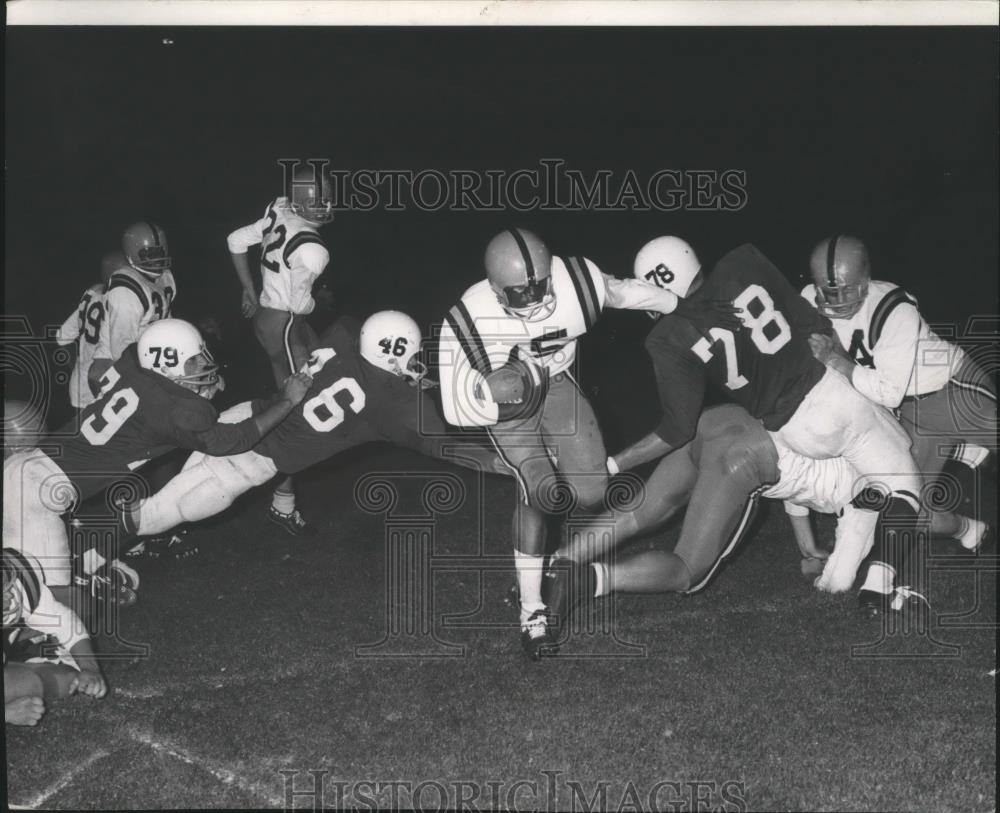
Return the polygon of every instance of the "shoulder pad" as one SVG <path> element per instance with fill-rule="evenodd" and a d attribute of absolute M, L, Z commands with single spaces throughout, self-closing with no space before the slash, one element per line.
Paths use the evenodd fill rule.
<path fill-rule="evenodd" d="M 118 271 L 112 275 L 108 286 L 109 293 L 116 289 L 123 288 L 132 292 L 138 299 L 144 311 L 149 309 L 149 299 L 143 287 L 140 282 L 126 272 L 122 271 Z"/>
<path fill-rule="evenodd" d="M 287 265 L 292 254 L 300 247 L 307 244 L 317 244 L 327 251 L 325 243 L 321 237 L 316 233 L 311 231 L 303 231 L 294 235 L 286 244 L 283 251 L 283 258 L 286 265 Z"/>
<path fill-rule="evenodd" d="M 569 277 L 573 284 L 583 315 L 586 328 L 589 331 L 597 320 L 603 308 L 603 293 L 604 285 L 602 280 L 600 287 L 600 293 L 594 277 L 595 272 L 587 260 L 581 257 L 567 257 L 563 262 Z"/>

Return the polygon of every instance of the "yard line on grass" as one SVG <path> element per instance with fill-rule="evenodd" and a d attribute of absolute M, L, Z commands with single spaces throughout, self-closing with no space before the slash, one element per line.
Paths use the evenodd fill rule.
<path fill-rule="evenodd" d="M 70 784 L 81 774 L 85 772 L 96 762 L 108 756 L 110 752 L 103 750 L 98 750 L 66 772 L 64 775 L 25 804 L 25 809 L 37 809 Z"/>
<path fill-rule="evenodd" d="M 260 787 L 260 783 L 243 776 L 239 773 L 202 757 L 194 755 L 185 749 L 164 740 L 158 740 L 148 732 L 129 727 L 128 732 L 129 737 L 159 753 L 163 753 L 206 772 L 224 784 L 234 786 L 245 792 L 263 800 L 271 807 L 282 807 L 284 803 L 283 797 L 273 795 Z"/>

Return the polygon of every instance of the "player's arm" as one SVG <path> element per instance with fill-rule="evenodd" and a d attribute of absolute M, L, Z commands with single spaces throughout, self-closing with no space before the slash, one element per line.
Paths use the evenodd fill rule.
<path fill-rule="evenodd" d="M 663 456 L 687 443 L 694 437 L 703 402 L 706 383 L 703 369 L 694 358 L 678 354 L 667 336 L 654 333 L 647 340 L 647 349 L 653 362 L 662 411 L 661 419 L 655 431 L 608 459 L 609 472 L 625 471 Z"/>
<path fill-rule="evenodd" d="M 460 314 L 454 308 L 446 318 L 442 328 L 439 346 L 439 368 L 442 405 L 445 421 L 454 426 L 466 427 L 495 425 L 501 418 L 500 405 L 480 398 L 476 394 L 489 391 L 485 384 L 485 377 L 479 369 L 486 369 L 485 352 L 477 334 L 473 333 Z M 470 354 L 475 355 L 479 368 L 474 364 Z"/>
<path fill-rule="evenodd" d="M 288 263 L 292 278 L 292 291 L 301 290 L 311 292 L 315 283 L 323 274 L 327 267 L 330 257 L 328 250 L 322 243 L 314 242 L 306 242 L 288 254 Z"/>
<path fill-rule="evenodd" d="M 254 223 L 235 230 L 227 236 L 227 244 L 233 266 L 241 287 L 241 311 L 244 317 L 248 318 L 252 316 L 258 307 L 258 302 L 247 252 L 251 246 L 261 243 L 263 236 L 263 230 L 267 221 L 266 217 Z"/>
<path fill-rule="evenodd" d="M 665 314 L 675 312 L 679 298 L 672 292 L 635 279 L 619 279 L 601 272 L 600 275 L 603 280 L 606 292 L 606 305 L 611 308 L 650 311 Z"/>
<path fill-rule="evenodd" d="M 144 314 L 144 306 L 134 291 L 125 285 L 111 288 L 107 293 L 105 303 L 106 319 L 104 328 L 101 330 L 94 358 L 88 373 L 88 381 L 91 391 L 96 395 L 100 389 L 100 382 L 106 372 L 121 355 L 127 347 L 138 340 L 140 323 Z"/>
<path fill-rule="evenodd" d="M 80 330 L 83 313 L 89 302 L 89 297 L 86 293 L 76 308 L 62 324 L 59 329 L 56 337 L 57 343 L 61 346 L 69 344 L 77 340 L 80 335 Z"/>
<path fill-rule="evenodd" d="M 811 520 L 811 515 L 808 507 L 786 500 L 784 504 L 785 511 L 789 518 L 792 528 L 796 543 L 804 560 L 823 560 L 828 557 L 828 553 L 817 546 Z"/>
<path fill-rule="evenodd" d="M 919 340 L 920 316 L 916 307 L 908 301 L 896 307 L 888 317 L 873 351 L 874 369 L 854 364 L 849 378 L 857 390 L 871 400 L 891 409 L 898 407 L 905 395 L 915 367 Z"/>
<path fill-rule="evenodd" d="M 262 404 L 262 408 L 249 418 L 237 423 L 219 423 L 214 415 L 210 420 L 206 420 L 205 413 L 198 411 L 183 412 L 177 416 L 179 438 L 182 447 L 214 456 L 227 456 L 242 453 L 249 450 L 258 443 L 260 439 L 278 425 L 304 398 L 313 379 L 308 373 L 300 372 L 287 378 L 280 393 Z"/>

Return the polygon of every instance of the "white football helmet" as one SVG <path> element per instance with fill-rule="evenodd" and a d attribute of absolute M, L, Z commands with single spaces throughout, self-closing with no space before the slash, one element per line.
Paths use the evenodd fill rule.
<path fill-rule="evenodd" d="M 414 320 L 406 314 L 396 310 L 387 310 L 378 312 L 368 317 L 362 326 L 360 334 L 360 354 L 368 362 L 396 376 L 407 378 L 416 384 L 427 374 L 426 366 L 416 357 L 421 348 L 422 336 L 420 328 Z"/>
<path fill-rule="evenodd" d="M 508 314 L 529 322 L 541 321 L 552 315 L 556 306 L 556 298 L 551 286 L 551 253 L 543 241 L 536 235 L 524 229 L 514 228 L 503 232 L 493 238 L 487 246 L 484 261 L 489 283 L 501 305 Z"/>
<path fill-rule="evenodd" d="M 189 389 L 199 392 L 205 387 L 214 387 L 219 381 L 218 367 L 208 350 L 199 331 L 191 324 L 183 320 L 170 318 L 154 322 L 143 331 L 138 340 L 138 354 L 140 367 L 157 373 Z"/>
<path fill-rule="evenodd" d="M 677 237 L 669 236 L 661 236 L 646 243 L 637 254 L 634 263 L 633 272 L 636 279 L 670 291 L 682 298 L 687 295 L 701 268 L 700 262 L 693 248 L 685 241 Z"/>
<path fill-rule="evenodd" d="M 835 235 L 820 242 L 813 250 L 810 261 L 811 276 L 816 289 L 816 303 L 820 312 L 831 318 L 850 319 L 860 310 L 867 295 L 871 277 L 869 256 L 865 244 L 857 238 L 845 235 Z"/>

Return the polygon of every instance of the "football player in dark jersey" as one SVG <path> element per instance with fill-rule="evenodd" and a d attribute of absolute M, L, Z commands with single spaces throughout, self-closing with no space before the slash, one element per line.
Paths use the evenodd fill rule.
<path fill-rule="evenodd" d="M 784 445 L 799 455 L 818 459 L 841 456 L 885 494 L 885 511 L 893 516 L 892 529 L 880 535 L 880 551 L 858 598 L 863 608 L 876 615 L 895 605 L 910 591 L 894 582 L 901 544 L 912 542 L 918 529 L 920 478 L 909 448 L 911 442 L 892 415 L 857 392 L 843 376 L 814 359 L 808 340 L 812 334 L 833 334 L 829 321 L 806 303 L 775 266 L 754 246 L 746 243 L 722 256 L 710 274 L 704 275 L 693 251 L 679 238 L 663 237 L 650 241 L 636 254 L 635 277 L 657 284 L 681 297 L 731 300 L 743 313 L 743 327 L 734 331 L 718 325 L 701 331 L 685 320 L 662 316 L 647 337 L 646 348 L 654 364 L 663 417 L 654 431 L 608 460 L 609 471 L 627 470 L 679 448 L 693 438 L 708 382 L 741 405 Z"/>
<path fill-rule="evenodd" d="M 285 421 L 248 452 L 223 457 L 193 453 L 180 473 L 156 494 L 137 505 L 130 515 L 125 528 L 135 534 L 161 533 L 182 522 L 205 519 L 226 509 L 239 495 L 272 479 L 279 472 L 295 474 L 340 453 L 372 441 L 386 441 L 430 456 L 501 475 L 506 471 L 492 450 L 473 443 L 444 424 L 430 395 L 420 386 L 426 367 L 416 358 L 421 346 L 421 330 L 409 316 L 397 311 L 381 311 L 369 317 L 357 333 L 347 320 L 339 320 L 324 333 L 309 362 L 315 378 L 306 397 Z M 222 420 L 239 420 L 255 413 L 257 402 L 243 402 L 224 412 Z"/>
<path fill-rule="evenodd" d="M 181 447 L 211 454 L 232 454 L 249 449 L 278 424 L 305 395 L 312 378 L 305 372 L 288 377 L 280 394 L 239 424 L 219 423 L 217 411 L 208 401 L 218 387 L 217 369 L 196 328 L 183 320 L 169 319 L 154 322 L 105 374 L 99 399 L 80 413 L 80 418 L 37 444 L 51 450 L 48 454 L 37 448 L 19 452 L 4 460 L 4 544 L 33 554 L 41 562 L 46 582 L 60 601 L 69 604 L 71 576 L 67 535 L 61 515 L 77 503 L 99 493 L 149 460 Z M 86 569 L 92 574 L 105 563 L 99 555 Z"/>

